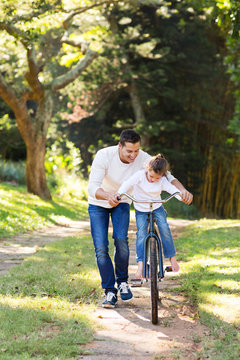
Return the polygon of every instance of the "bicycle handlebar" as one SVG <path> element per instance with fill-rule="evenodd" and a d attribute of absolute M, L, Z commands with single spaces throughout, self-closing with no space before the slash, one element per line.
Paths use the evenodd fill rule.
<path fill-rule="evenodd" d="M 157 203 L 165 203 L 167 202 L 176 195 L 178 195 L 182 197 L 182 194 L 179 192 L 175 192 L 175 193 L 170 195 L 166 198 L 162 200 L 158 199 L 160 200 L 148 199 L 150 200 L 142 200 L 136 199 L 127 193 L 124 193 L 118 196 L 117 199 L 117 200 L 121 200 L 122 197 L 125 196 L 132 200 L 133 202 L 140 203 L 150 203 L 148 204 Z"/>

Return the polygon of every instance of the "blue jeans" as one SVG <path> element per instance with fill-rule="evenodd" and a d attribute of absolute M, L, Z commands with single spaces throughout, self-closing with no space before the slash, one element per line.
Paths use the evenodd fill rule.
<path fill-rule="evenodd" d="M 156 223 L 158 227 L 163 247 L 163 251 L 165 258 L 169 258 L 176 255 L 175 247 L 173 241 L 171 233 L 166 217 L 166 212 L 163 206 L 160 207 L 153 211 L 154 217 L 156 219 Z M 137 255 L 136 257 L 137 261 L 143 261 L 143 248 L 144 240 L 146 237 L 148 230 L 148 212 L 142 212 L 135 210 L 137 229 L 136 253 Z"/>
<path fill-rule="evenodd" d="M 128 281 L 128 268 L 129 260 L 128 233 L 130 208 L 128 203 L 120 203 L 118 206 L 110 209 L 94 205 L 89 204 L 89 213 L 91 229 L 91 232 L 95 249 L 96 259 L 102 282 L 102 288 L 105 289 L 105 293 L 112 291 L 117 293 L 117 289 L 115 287 L 115 280 L 119 286 L 119 283 Z M 109 247 L 108 232 L 110 215 L 112 220 L 113 230 L 113 236 L 115 248 L 114 258 L 115 268 L 115 273 L 114 271 L 113 264 L 109 254 Z"/>

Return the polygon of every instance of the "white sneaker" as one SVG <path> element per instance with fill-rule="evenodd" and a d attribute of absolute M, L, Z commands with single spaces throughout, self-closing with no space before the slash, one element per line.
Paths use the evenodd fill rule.
<path fill-rule="evenodd" d="M 133 297 L 133 295 L 127 282 L 122 282 L 118 287 L 118 288 L 120 292 L 121 299 L 124 301 L 131 301 Z"/>
<path fill-rule="evenodd" d="M 105 299 L 102 304 L 102 307 L 107 308 L 115 308 L 117 301 L 117 295 L 114 293 L 110 291 L 107 294 Z"/>

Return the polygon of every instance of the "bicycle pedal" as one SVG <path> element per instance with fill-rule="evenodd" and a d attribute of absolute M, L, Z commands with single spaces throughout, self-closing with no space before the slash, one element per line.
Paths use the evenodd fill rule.
<path fill-rule="evenodd" d="M 172 272 L 173 270 L 172 271 L 172 266 L 166 266 L 165 271 L 168 272 Z"/>
<path fill-rule="evenodd" d="M 141 287 L 143 283 L 143 280 L 141 279 L 131 279 L 130 282 L 131 287 Z"/>

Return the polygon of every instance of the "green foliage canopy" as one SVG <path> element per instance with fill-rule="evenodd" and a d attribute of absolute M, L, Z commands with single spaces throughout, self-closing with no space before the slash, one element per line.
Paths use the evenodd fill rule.
<path fill-rule="evenodd" d="M 227 130 L 229 122 L 233 115 L 234 102 L 232 85 L 226 71 L 225 59 L 227 52 L 224 32 L 217 26 L 213 12 L 216 16 L 218 10 L 216 6 L 212 9 L 200 7 L 190 7 L 190 0 L 150 6 L 126 7 L 116 6 L 105 13 L 110 26 L 109 36 L 105 40 L 105 46 L 101 55 L 83 74 L 87 90 L 102 89 L 100 96 L 100 108 L 89 117 L 81 119 L 80 123 L 70 124 L 71 139 L 80 147 L 83 160 L 89 164 L 89 156 L 85 157 L 87 147 L 92 154 L 99 148 L 116 142 L 122 129 L 133 126 L 141 133 L 143 140 L 143 148 L 153 154 L 161 152 L 168 158 L 175 176 L 196 195 L 196 200 L 205 214 L 209 213 L 221 216 L 237 216 L 239 192 L 236 185 L 240 175 L 233 169 L 237 169 L 236 147 L 235 134 Z M 228 182 L 225 199 L 220 196 L 221 191 Z M 207 2 L 213 6 L 216 2 Z"/>

